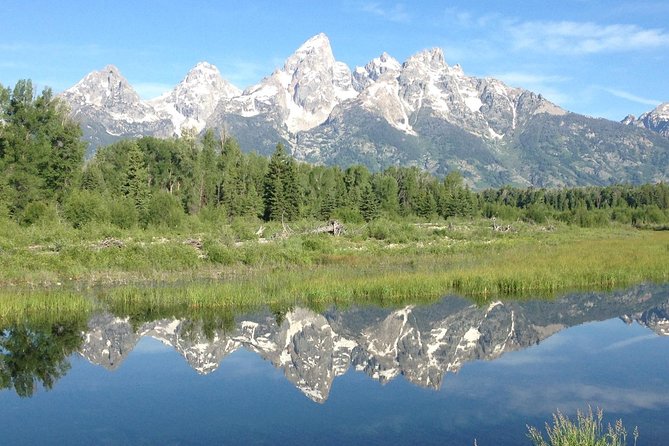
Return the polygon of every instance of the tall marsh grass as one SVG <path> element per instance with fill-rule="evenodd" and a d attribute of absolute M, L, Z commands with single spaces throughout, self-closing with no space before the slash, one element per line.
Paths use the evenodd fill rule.
<path fill-rule="evenodd" d="M 617 420 L 614 425 L 608 424 L 605 429 L 603 423 L 603 411 L 598 409 L 595 415 L 590 407 L 587 412 L 577 411 L 576 421 L 573 421 L 559 411 L 553 415 L 553 424 L 546 423 L 545 427 L 548 440 L 544 439 L 543 435 L 537 428 L 528 426 L 528 436 L 535 446 L 625 446 L 627 442 L 627 433 L 621 420 Z M 635 427 L 633 434 L 634 445 L 637 445 L 638 431 Z"/>

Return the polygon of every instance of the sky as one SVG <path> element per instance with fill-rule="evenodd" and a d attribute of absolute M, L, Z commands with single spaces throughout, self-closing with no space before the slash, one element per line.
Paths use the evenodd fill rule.
<path fill-rule="evenodd" d="M 401 1 L 305 0 L 301 1 L 261 0 L 225 1 L 111 0 L 1 0 L 0 5 L 0 84 L 12 86 L 20 79 L 31 79 L 40 89 L 47 86 L 59 92 L 75 84 L 88 73 L 114 63 L 144 99 L 155 97 L 175 86 L 198 61 L 207 61 L 217 66 L 226 80 L 243 89 L 256 83 L 276 69 L 306 40 L 321 32 L 329 36 L 335 58 L 353 69 L 386 52 L 401 62 L 422 49 L 442 47 L 448 65 L 460 64 L 467 75 L 498 78 L 513 86 L 529 89 L 573 112 L 620 121 L 628 114 L 638 115 L 669 99 L 669 3 L 665 0 L 549 0 Z"/>

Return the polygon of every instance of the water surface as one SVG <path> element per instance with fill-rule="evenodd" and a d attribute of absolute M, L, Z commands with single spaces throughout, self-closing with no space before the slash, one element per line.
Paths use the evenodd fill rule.
<path fill-rule="evenodd" d="M 447 297 L 432 306 L 333 308 L 320 314 L 304 307 L 224 317 L 208 314 L 200 320 L 175 318 L 147 321 L 102 312 L 83 324 L 24 325 L 3 328 L 0 355 L 0 437 L 4 444 L 300 444 L 456 444 L 501 445 L 528 444 L 526 424 L 543 425 L 557 408 L 570 415 L 590 405 L 604 408 L 607 419 L 622 417 L 630 431 L 637 424 L 641 432 L 640 444 L 663 444 L 669 433 L 669 287 L 641 286 L 621 293 L 571 295 L 552 301 L 503 301 L 481 307 L 459 297 Z"/>

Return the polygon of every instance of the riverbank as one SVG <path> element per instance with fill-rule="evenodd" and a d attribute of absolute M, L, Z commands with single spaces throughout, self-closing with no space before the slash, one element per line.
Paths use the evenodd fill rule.
<path fill-rule="evenodd" d="M 546 296 L 573 290 L 607 290 L 649 281 L 669 282 L 669 232 L 636 229 L 621 225 L 592 229 L 559 224 L 539 225 L 521 222 L 492 222 L 486 219 L 452 219 L 447 222 L 427 223 L 401 223 L 383 220 L 364 225 L 347 225 L 345 233 L 339 236 L 312 233 L 318 222 L 255 227 L 252 223 L 221 226 L 214 231 L 124 231 L 90 227 L 85 229 L 22 227 L 6 227 L 0 239 L 1 256 L 0 283 L 6 294 L 20 294 L 29 289 L 69 291 L 101 287 L 106 300 L 114 305 L 208 308 L 253 305 L 356 303 L 368 301 L 394 303 L 420 299 L 435 299 L 449 292 L 470 296 L 482 301 L 505 296 Z M 33 308 L 48 311 L 42 298 L 34 298 Z M 21 307 L 22 298 L 15 298 L 13 306 Z M 5 308 L 10 300 L 3 298 Z"/>

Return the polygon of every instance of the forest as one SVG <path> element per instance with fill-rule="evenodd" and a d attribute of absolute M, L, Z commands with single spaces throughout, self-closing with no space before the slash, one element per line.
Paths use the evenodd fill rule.
<path fill-rule="evenodd" d="M 227 222 L 239 217 L 270 221 L 288 222 L 303 219 L 360 223 L 378 219 L 427 221 L 457 217 L 481 217 L 544 223 L 549 219 L 585 227 L 602 226 L 614 222 L 644 226 L 666 225 L 669 221 L 669 185 L 663 183 L 639 185 L 617 184 L 604 187 L 569 187 L 550 189 L 507 187 L 477 191 L 470 190 L 456 170 L 440 179 L 416 167 L 392 167 L 380 172 L 371 172 L 364 166 L 357 165 L 346 167 L 313 165 L 297 162 L 280 143 L 270 158 L 243 152 L 233 137 L 207 130 L 201 137 L 185 129 L 180 137 L 165 139 L 146 137 L 121 141 L 99 149 L 92 159 L 84 160 L 85 147 L 79 126 L 67 117 L 67 110 L 48 88 L 36 96 L 31 81 L 19 81 L 13 89 L 0 87 L 0 218 L 10 219 L 24 226 L 63 219 L 76 228 L 89 224 L 107 223 L 122 229 L 154 227 L 177 228 L 189 217 L 211 222 Z"/>

